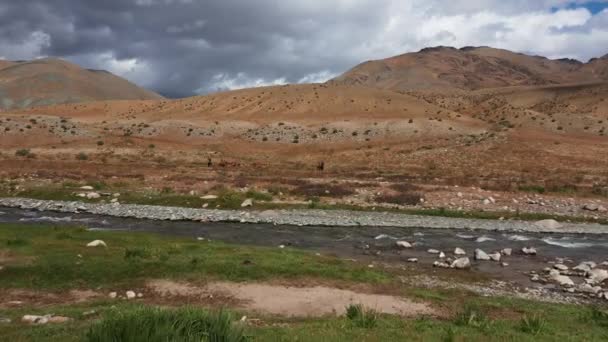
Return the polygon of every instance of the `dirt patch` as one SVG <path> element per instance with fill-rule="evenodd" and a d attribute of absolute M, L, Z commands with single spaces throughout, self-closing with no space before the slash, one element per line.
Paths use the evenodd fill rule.
<path fill-rule="evenodd" d="M 82 303 L 102 297 L 101 294 L 92 290 L 71 290 L 67 292 L 47 292 L 22 289 L 11 289 L 0 292 L 0 308 L 27 306 L 42 306 L 60 304 Z"/>
<path fill-rule="evenodd" d="M 172 306 L 177 305 L 202 305 L 212 307 L 241 307 L 243 303 L 232 296 L 228 296 L 210 291 L 204 287 L 199 287 L 192 284 L 178 282 L 167 280 L 154 280 L 147 283 L 147 290 L 145 292 L 144 300 L 149 303 Z"/>
<path fill-rule="evenodd" d="M 255 311 L 291 317 L 315 317 L 334 314 L 342 315 L 349 304 L 361 304 L 382 313 L 393 314 L 405 316 L 433 315 L 437 313 L 427 304 L 413 301 L 397 296 L 361 293 L 352 291 L 321 286 L 309 287 L 294 287 L 255 283 L 251 284 L 241 284 L 222 282 L 210 283 L 203 287 L 198 287 L 187 284 L 162 280 L 150 282 L 148 287 L 162 296 L 191 297 L 199 298 L 213 296 L 230 299 L 236 306 Z"/>

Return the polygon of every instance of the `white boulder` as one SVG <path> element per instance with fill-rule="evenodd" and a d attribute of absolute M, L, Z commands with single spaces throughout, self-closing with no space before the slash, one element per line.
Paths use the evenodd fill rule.
<path fill-rule="evenodd" d="M 252 207 L 253 205 L 253 200 L 251 199 L 246 199 L 241 205 L 241 207 Z"/>
<path fill-rule="evenodd" d="M 523 249 L 522 247 L 522 252 L 526 255 L 535 255 L 537 254 L 537 250 L 535 248 L 531 247 L 524 247 Z"/>
<path fill-rule="evenodd" d="M 607 271 L 603 269 L 593 269 L 587 272 L 586 273 L 586 277 L 594 284 L 599 284 L 603 282 L 607 279 L 608 279 L 608 271 Z"/>
<path fill-rule="evenodd" d="M 549 274 L 550 279 L 562 286 L 567 287 L 571 287 L 575 285 L 571 278 L 567 276 L 561 275 L 559 271 L 555 270 L 551 270 Z"/>
<path fill-rule="evenodd" d="M 535 225 L 540 228 L 552 230 L 561 228 L 564 226 L 557 221 L 552 219 L 545 219 L 547 220 L 543 220 L 535 222 Z"/>
<path fill-rule="evenodd" d="M 489 255 L 482 250 L 480 249 L 476 249 L 475 252 L 475 260 L 480 260 L 487 261 L 491 260 Z"/>
<path fill-rule="evenodd" d="M 91 242 L 90 242 L 85 246 L 89 247 L 107 247 L 106 243 L 102 240 L 95 240 Z"/>
<path fill-rule="evenodd" d="M 494 261 L 499 262 L 501 258 L 501 253 L 499 252 L 495 252 L 488 255 L 492 261 Z"/>
<path fill-rule="evenodd" d="M 453 261 L 450 267 L 452 268 L 461 269 L 466 269 L 471 267 L 471 265 L 470 261 L 468 257 L 466 257 L 457 259 L 454 262 Z"/>
<path fill-rule="evenodd" d="M 90 192 L 86 194 L 86 198 L 89 199 L 97 199 L 101 197 L 101 195 L 99 193 L 95 192 Z"/>
<path fill-rule="evenodd" d="M 408 248 L 412 248 L 412 244 L 406 241 L 397 241 L 396 244 L 398 247 L 406 249 Z"/>
<path fill-rule="evenodd" d="M 466 255 L 466 252 L 461 248 L 455 248 L 454 253 L 454 255 Z"/>
<path fill-rule="evenodd" d="M 50 318 L 51 318 L 51 315 L 46 315 L 42 316 L 36 315 L 24 315 L 21 320 L 23 323 L 32 324 L 40 324 L 40 325 L 48 323 Z"/>

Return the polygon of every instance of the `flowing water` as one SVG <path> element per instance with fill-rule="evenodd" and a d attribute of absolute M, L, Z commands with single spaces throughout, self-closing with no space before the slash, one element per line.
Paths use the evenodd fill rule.
<path fill-rule="evenodd" d="M 494 262 L 474 262 L 473 269 L 500 279 L 516 280 L 524 285 L 529 285 L 528 276 L 524 274 L 531 270 L 539 271 L 557 257 L 572 260 L 570 266 L 589 260 L 600 263 L 608 259 L 608 235 L 562 234 L 545 234 L 521 232 L 506 233 L 502 232 L 448 229 L 371 227 L 321 227 L 277 226 L 269 224 L 209 223 L 183 221 L 157 221 L 141 219 L 121 218 L 89 214 L 74 214 L 26 210 L 0 207 L 0 221 L 5 223 L 42 224 L 54 223 L 64 225 L 83 226 L 93 230 L 143 232 L 149 232 L 172 236 L 197 239 L 202 238 L 247 245 L 296 248 L 370 262 L 403 263 L 409 258 L 418 258 L 421 265 L 430 265 L 438 257 L 427 252 L 430 248 L 444 251 L 450 257 L 456 247 L 463 248 L 471 257 L 475 249 L 480 248 L 488 253 L 511 247 L 515 255 L 502 259 L 510 264 L 505 269 Z M 538 251 L 538 255 L 533 257 L 521 255 L 520 249 L 527 246 L 534 246 Z M 415 244 L 413 249 L 398 249 L 394 243 L 398 240 L 404 240 Z"/>

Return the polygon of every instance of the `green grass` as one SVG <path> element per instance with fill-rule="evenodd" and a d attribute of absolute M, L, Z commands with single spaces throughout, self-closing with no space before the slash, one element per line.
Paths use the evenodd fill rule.
<path fill-rule="evenodd" d="M 378 318 L 378 313 L 371 309 L 364 308 L 361 304 L 354 305 L 350 304 L 346 309 L 346 317 L 356 326 L 360 328 L 373 328 L 376 326 Z"/>
<path fill-rule="evenodd" d="M 230 245 L 219 242 L 203 242 L 192 239 L 174 239 L 152 234 L 115 232 L 87 231 L 83 229 L 52 226 L 0 224 L 0 248 L 8 250 L 16 259 L 29 260 L 22 263 L 6 264 L 0 279 L 0 287 L 45 288 L 100 287 L 125 286 L 153 278 L 194 279 L 216 279 L 237 281 L 254 280 L 265 280 L 275 278 L 294 279 L 307 277 L 371 283 L 385 283 L 391 281 L 391 276 L 384 272 L 331 257 L 317 256 L 311 253 L 289 249 L 253 247 Z M 86 243 L 98 239 L 105 240 L 108 248 L 86 248 Z"/>
<path fill-rule="evenodd" d="M 212 339 L 210 334 L 225 336 L 234 331 L 237 341 L 243 336 L 250 336 L 253 341 L 550 341 L 604 341 L 608 339 L 608 312 L 605 307 L 543 303 L 504 297 L 481 297 L 459 290 L 440 290 L 411 288 L 394 281 L 394 275 L 380 269 L 369 269 L 363 265 L 290 249 L 258 248 L 171 238 L 145 233 L 104 232 L 44 225 L 18 225 L 0 224 L 0 251 L 11 258 L 4 262 L 5 269 L 0 273 L 0 291 L 15 288 L 59 292 L 74 288 L 95 289 L 100 292 L 141 285 L 146 279 L 169 278 L 196 282 L 201 280 L 268 281 L 279 279 L 336 280 L 349 284 L 366 283 L 382 288 L 388 287 L 427 302 L 445 314 L 440 318 L 430 317 L 404 318 L 382 314 L 361 306 L 351 306 L 344 317 L 302 318 L 285 318 L 242 312 L 251 318 L 259 318 L 263 323 L 244 327 L 243 331 L 224 313 L 218 314 L 196 308 L 172 310 L 160 309 L 135 302 L 104 299 L 98 301 L 65 305 L 6 307 L 0 307 L 0 317 L 12 318 L 13 323 L 0 325 L 0 340 L 21 341 L 147 341 L 164 340 L 231 341 L 223 338 Z M 49 314 L 71 316 L 72 322 L 58 325 L 26 326 L 18 321 L 23 314 Z M 85 243 L 101 238 L 108 244 L 108 248 L 85 248 Z M 83 312 L 95 309 L 96 315 L 84 317 Z"/>
<path fill-rule="evenodd" d="M 232 316 L 224 311 L 214 313 L 204 310 L 192 308 L 185 308 L 173 310 L 143 307 L 131 310 L 116 310 L 106 315 L 102 321 L 93 325 L 86 334 L 85 342 L 107 342 L 120 341 L 143 342 L 191 341 L 236 342 L 244 342 L 248 340 L 241 326 L 234 324 Z"/>
<path fill-rule="evenodd" d="M 284 318 L 254 314 L 247 317 L 260 319 L 264 323 L 245 327 L 241 334 L 253 341 L 302 341 L 306 342 L 327 341 L 476 341 L 482 342 L 489 341 L 605 341 L 608 337 L 608 328 L 597 325 L 595 321 L 589 319 L 592 314 L 590 308 L 584 306 L 545 304 L 513 300 L 518 307 L 514 312 L 521 316 L 538 314 L 544 323 L 543 328 L 535 334 L 522 330 L 521 318 L 504 317 L 503 305 L 496 306 L 493 298 L 482 298 L 484 309 L 493 313 L 493 318 L 485 317 L 488 322 L 486 327 L 466 324 L 457 324 L 454 318 L 419 317 L 406 319 L 390 315 L 378 315 L 372 327 L 359 326 L 346 317 L 300 318 Z M 25 313 L 43 314 L 49 312 L 74 318 L 73 322 L 60 325 L 26 326 L 19 323 L 0 325 L 0 337 L 13 342 L 30 341 L 108 341 L 108 339 L 88 340 L 87 335 L 103 326 L 106 330 L 98 336 L 107 336 L 111 332 L 130 331 L 136 326 L 144 337 L 152 330 L 150 321 L 162 328 L 165 336 L 176 331 L 171 327 L 166 327 L 167 321 L 179 322 L 178 326 L 187 326 L 190 333 L 200 331 L 199 325 L 186 323 L 215 314 L 205 310 L 193 309 L 162 310 L 129 302 L 101 302 L 95 303 L 39 308 L 0 309 L 0 316 L 13 318 L 16 322 Z M 99 314 L 86 318 L 82 313 L 93 308 Z M 224 324 L 231 322 L 238 332 L 238 322 L 223 320 Z M 113 339 L 113 341 L 141 341 L 138 339 L 123 339 Z M 179 339 L 168 339 L 172 341 L 183 341 Z M 161 312 L 159 318 L 154 312 Z M 237 319 L 241 314 L 231 316 Z M 188 314 L 180 313 L 189 310 Z"/>

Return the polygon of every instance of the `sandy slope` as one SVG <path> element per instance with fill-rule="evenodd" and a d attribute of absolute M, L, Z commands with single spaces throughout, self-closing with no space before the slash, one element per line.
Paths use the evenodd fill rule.
<path fill-rule="evenodd" d="M 125 80 L 106 71 L 98 70 L 88 70 L 62 60 L 48 58 L 30 61 L 14 62 L 0 61 L 0 109 L 10 109 L 64 103 L 71 103 L 102 100 L 119 99 L 161 99 L 159 95 L 141 88 Z"/>

